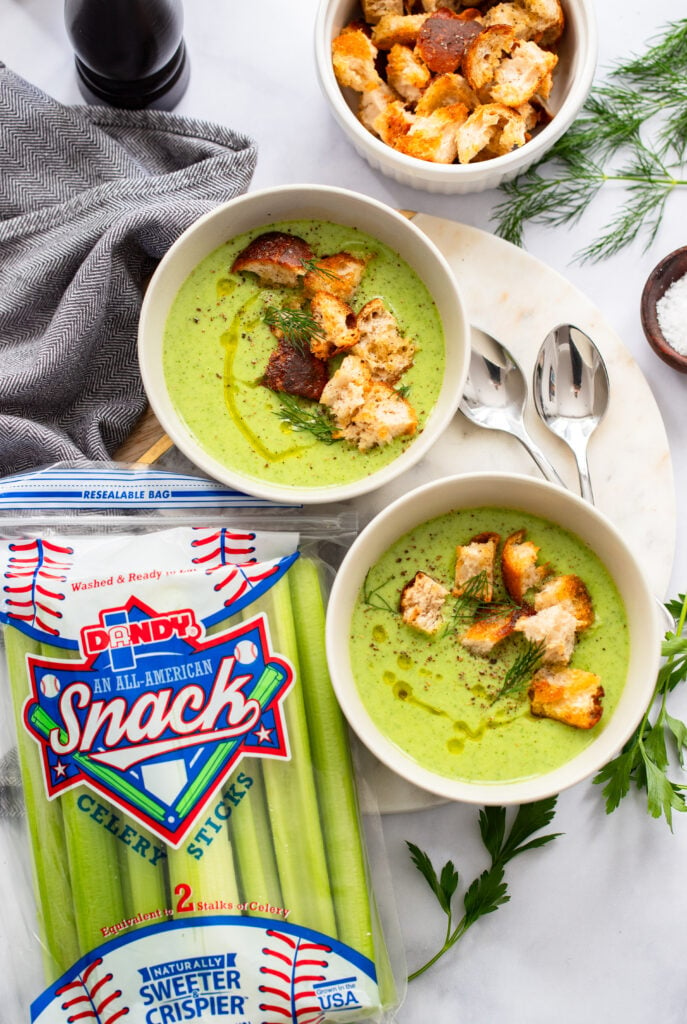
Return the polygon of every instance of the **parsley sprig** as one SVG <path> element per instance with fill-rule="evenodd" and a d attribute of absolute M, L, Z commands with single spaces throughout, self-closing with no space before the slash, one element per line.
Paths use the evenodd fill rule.
<path fill-rule="evenodd" d="M 603 768 L 594 779 L 594 783 L 603 786 L 607 813 L 612 813 L 634 785 L 641 790 L 646 790 L 647 810 L 653 818 L 664 817 L 672 831 L 672 813 L 687 811 L 687 785 L 673 781 L 668 774 L 670 767 L 670 751 L 684 769 L 687 750 L 687 725 L 669 713 L 667 703 L 669 694 L 681 683 L 687 680 L 687 636 L 683 635 L 687 615 L 687 594 L 680 594 L 678 599 L 668 602 L 667 607 L 677 620 L 676 630 L 665 634 L 661 652 L 665 660 L 658 673 L 654 696 L 639 725 L 620 753 Z M 655 721 L 651 717 L 657 704 Z"/>
<path fill-rule="evenodd" d="M 453 901 L 460 880 L 459 873 L 451 860 L 447 861 L 438 875 L 427 854 L 411 842 L 406 841 L 413 863 L 423 876 L 434 894 L 447 920 L 444 942 L 439 950 L 427 961 L 409 975 L 408 980 L 413 980 L 425 972 L 453 947 L 479 918 L 493 912 L 510 900 L 505 874 L 505 867 L 514 857 L 524 852 L 545 846 L 561 834 L 553 833 L 532 837 L 551 822 L 554 816 L 557 798 L 554 796 L 537 802 L 521 805 L 518 809 L 508 832 L 505 807 L 484 807 L 479 813 L 479 826 L 483 844 L 491 859 L 491 864 L 466 889 L 463 899 L 463 913 L 457 924 L 454 924 Z"/>
<path fill-rule="evenodd" d="M 683 167 L 687 143 L 687 19 L 668 24 L 645 53 L 613 67 L 606 83 L 593 89 L 579 117 L 543 158 L 517 178 L 501 186 L 506 198 L 495 207 L 496 233 L 521 246 L 527 220 L 555 227 L 577 222 L 603 186 L 612 182 L 620 185 L 618 210 L 596 239 L 576 255 L 578 259 L 595 261 L 613 255 L 644 232 L 646 249 L 654 241 L 669 197 L 675 188 L 687 186 L 687 168 Z"/>

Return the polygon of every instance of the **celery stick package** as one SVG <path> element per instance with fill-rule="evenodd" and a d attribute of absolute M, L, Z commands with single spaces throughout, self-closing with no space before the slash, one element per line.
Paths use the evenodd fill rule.
<path fill-rule="evenodd" d="M 319 1024 L 326 1021 L 391 1021 L 399 1000 L 371 882 L 347 731 L 328 679 L 324 646 L 326 585 L 351 518 L 319 517 L 237 495 L 207 481 L 134 467 L 60 467 L 3 481 L 0 491 L 1 620 L 5 652 L 0 759 L 0 851 L 5 891 L 0 896 L 10 915 L 2 924 L 8 959 L 0 986 L 1 1018 L 42 1024 L 216 1022 L 231 1024 Z"/>

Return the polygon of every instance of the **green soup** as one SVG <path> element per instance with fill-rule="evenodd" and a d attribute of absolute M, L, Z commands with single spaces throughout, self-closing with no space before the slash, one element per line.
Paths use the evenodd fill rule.
<path fill-rule="evenodd" d="M 232 274 L 229 269 L 238 253 L 255 237 L 268 229 L 264 227 L 236 237 L 210 254 L 192 271 L 175 298 L 166 323 L 163 346 L 163 370 L 168 391 L 177 413 L 200 446 L 213 458 L 249 476 L 287 486 L 318 486 L 348 483 L 376 471 L 394 460 L 414 438 L 405 437 L 363 453 L 344 440 L 329 444 L 281 419 L 281 399 L 260 383 L 275 339 L 263 317 L 268 306 L 282 305 L 289 289 L 264 289 L 253 274 Z M 356 256 L 370 257 L 364 275 L 351 303 L 355 312 L 373 297 L 380 297 L 399 323 L 399 329 L 417 345 L 414 364 L 404 375 L 402 383 L 417 414 L 419 433 L 436 401 L 441 387 L 445 362 L 444 335 L 438 311 L 426 287 L 407 263 L 388 247 L 359 230 L 326 222 L 297 220 L 269 225 L 269 230 L 283 230 L 303 237 L 319 257 L 344 250 Z"/>
<path fill-rule="evenodd" d="M 484 507 L 447 513 L 416 528 L 397 540 L 371 569 L 355 605 L 351 624 L 350 651 L 355 681 L 367 711 L 384 734 L 423 767 L 448 778 L 482 783 L 524 780 L 555 769 L 575 756 L 591 743 L 612 716 L 624 685 L 629 657 L 629 642 L 626 612 L 618 590 L 600 559 L 577 537 L 553 523 L 518 510 Z M 499 533 L 502 539 L 524 527 L 528 539 L 540 546 L 539 563 L 549 563 L 556 574 L 576 574 L 587 586 L 596 616 L 592 626 L 579 634 L 570 665 L 600 675 L 604 692 L 602 720 L 592 729 L 578 729 L 550 719 L 533 717 L 525 691 L 493 700 L 503 684 L 504 675 L 526 642 L 516 633 L 500 643 L 487 658 L 471 654 L 459 643 L 466 623 L 454 629 L 451 621 L 457 599 L 450 597 L 443 611 L 450 628 L 430 637 L 404 624 L 398 611 L 401 589 L 421 569 L 450 590 L 453 584 L 456 546 L 468 543 L 474 535 L 486 531 Z"/>

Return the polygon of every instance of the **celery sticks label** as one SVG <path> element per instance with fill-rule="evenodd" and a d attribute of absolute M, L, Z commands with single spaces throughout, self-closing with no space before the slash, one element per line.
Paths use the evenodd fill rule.
<path fill-rule="evenodd" d="M 173 847 L 181 846 L 193 822 L 244 756 L 285 759 L 289 754 L 282 704 L 293 681 L 293 667 L 271 645 L 269 618 L 257 603 L 287 570 L 296 555 L 261 561 L 253 556 L 261 543 L 257 536 L 189 529 L 128 538 L 112 545 L 109 558 L 94 565 L 88 538 L 22 542 L 11 546 L 5 574 L 5 621 L 42 642 L 26 657 L 29 695 L 24 707 L 24 725 L 40 746 L 46 791 L 50 799 L 83 783 Z"/>

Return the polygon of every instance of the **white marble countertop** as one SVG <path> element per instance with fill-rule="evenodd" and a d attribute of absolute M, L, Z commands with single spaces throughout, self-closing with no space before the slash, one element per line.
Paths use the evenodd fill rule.
<path fill-rule="evenodd" d="M 687 981 L 680 961 L 687 907 L 687 815 L 675 815 L 673 832 L 647 815 L 641 795 L 631 794 L 613 815 L 606 817 L 599 790 L 588 781 L 561 795 L 554 825 L 563 834 L 552 846 L 517 859 L 507 869 L 512 901 L 475 925 L 457 947 L 426 975 L 412 983 L 396 1018 L 402 1024 L 469 1024 L 577 1024 L 581 1020 L 611 1024 L 643 1024 L 650 1017 L 665 1024 L 682 1024 L 687 1013 Z M 345 186 L 371 195 L 396 208 L 413 209 L 490 231 L 492 210 L 501 193 L 446 197 L 406 189 L 376 173 L 356 154 L 328 112 L 315 77 L 312 33 L 317 0 L 260 0 L 244 4 L 220 0 L 187 0 L 185 36 L 191 63 L 191 82 L 177 112 L 227 124 L 256 138 L 260 156 L 251 188 L 309 182 Z M 616 208 L 617 192 L 608 184 L 578 225 L 561 230 L 533 227 L 526 232 L 526 250 L 564 276 L 596 306 L 642 370 L 666 424 L 677 494 L 677 539 L 668 595 L 687 589 L 687 540 L 679 527 L 687 513 L 687 378 L 660 362 L 645 342 L 639 316 L 639 298 L 648 273 L 667 252 L 687 243 L 687 192 L 671 196 L 657 239 L 646 253 L 638 242 L 600 264 L 579 264 L 573 255 L 593 238 Z M 477 809 L 455 804 L 384 817 L 384 831 L 409 969 L 422 963 L 443 941 L 444 919 L 407 855 L 404 839 L 424 847 L 439 866 L 451 857 L 467 883 L 486 866 L 477 828 Z M 62 102 L 81 102 L 58 0 L 0 0 L 0 61 Z M 613 61 L 640 52 L 664 25 L 685 15 L 683 0 L 605 0 L 597 5 L 600 44 L 599 78 Z M 674 699 L 675 713 L 687 719 L 687 694 Z M 636 479 L 637 493 L 651 487 L 651 479 Z M 661 534 L 660 513 L 653 529 Z"/>

